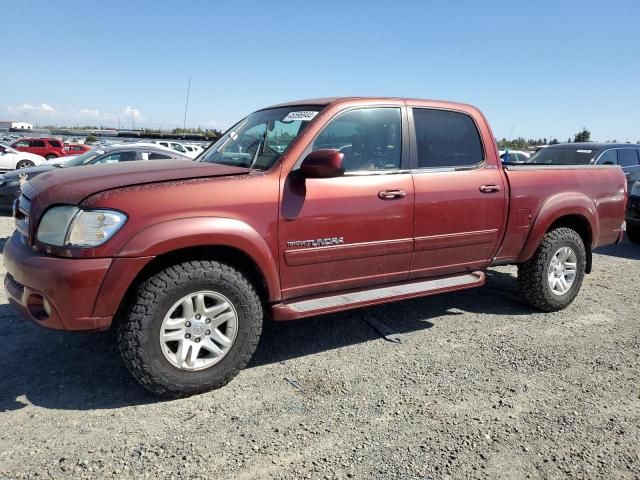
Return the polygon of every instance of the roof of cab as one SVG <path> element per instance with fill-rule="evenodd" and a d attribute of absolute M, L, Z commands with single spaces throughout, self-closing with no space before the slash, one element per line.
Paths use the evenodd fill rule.
<path fill-rule="evenodd" d="M 363 100 L 371 101 L 372 100 L 378 100 L 382 102 L 386 100 L 392 100 L 396 101 L 400 100 L 405 101 L 408 103 L 417 102 L 415 103 L 424 102 L 435 103 L 443 105 L 456 106 L 461 106 L 477 108 L 471 105 L 458 102 L 440 100 L 426 99 L 419 99 L 399 97 L 386 97 L 364 96 L 344 96 L 340 97 L 325 97 L 292 101 L 273 105 L 263 108 L 262 110 L 285 107 L 310 106 L 326 106 L 330 104 L 344 101 Z"/>

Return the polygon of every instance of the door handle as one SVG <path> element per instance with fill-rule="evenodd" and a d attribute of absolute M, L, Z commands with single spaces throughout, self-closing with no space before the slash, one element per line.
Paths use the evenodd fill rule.
<path fill-rule="evenodd" d="M 496 193 L 500 191 L 501 187 L 498 185 L 480 185 L 479 190 L 483 193 Z"/>
<path fill-rule="evenodd" d="M 401 199 L 405 197 L 407 193 L 403 190 L 399 189 L 392 189 L 390 190 L 385 190 L 381 191 L 378 193 L 378 197 L 383 200 L 390 200 Z"/>

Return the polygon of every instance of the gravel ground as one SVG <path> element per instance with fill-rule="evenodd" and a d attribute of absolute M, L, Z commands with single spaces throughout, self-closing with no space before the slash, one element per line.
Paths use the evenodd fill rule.
<path fill-rule="evenodd" d="M 161 401 L 149 396 L 124 370 L 110 334 L 73 334 L 42 330 L 15 317 L 3 294 L 0 300 L 0 478 L 117 478 L 150 477 L 197 478 L 541 478 L 640 478 L 640 429 L 638 272 L 640 247 L 628 244 L 599 250 L 594 257 L 594 273 L 588 277 L 576 302 L 562 313 L 542 314 L 523 306 L 517 295 L 514 268 L 492 269 L 484 288 L 268 327 L 252 365 L 222 390 L 183 400 Z M 386 342 L 365 320 L 373 318 L 404 336 L 404 343 Z M 11 234 L 11 218 L 0 218 L 0 238 Z"/>

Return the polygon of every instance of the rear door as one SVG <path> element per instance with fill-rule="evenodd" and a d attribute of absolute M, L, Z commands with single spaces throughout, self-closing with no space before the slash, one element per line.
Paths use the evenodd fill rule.
<path fill-rule="evenodd" d="M 478 113 L 475 119 L 470 112 L 414 107 L 409 109 L 409 119 L 411 126 L 412 168 L 415 190 L 414 250 L 411 267 L 411 278 L 439 275 L 482 269 L 489 264 L 502 238 L 505 225 L 508 193 L 502 172 L 495 160 L 486 156 L 488 145 L 484 145 L 477 125 L 484 125 L 482 117 Z M 488 129 L 484 137 L 491 136 Z"/>
<path fill-rule="evenodd" d="M 360 107 L 339 113 L 321 130 L 299 161 L 312 151 L 319 149 L 338 149 L 344 154 L 343 165 L 345 175 L 334 178 L 309 178 L 301 180 L 292 173 L 282 183 L 279 236 L 280 267 L 282 292 L 285 299 L 295 297 L 408 279 L 411 258 L 414 198 L 412 178 L 408 168 L 408 141 L 404 103 L 399 101 L 392 106 Z M 282 126 L 281 136 L 287 134 Z"/>
<path fill-rule="evenodd" d="M 35 139 L 37 140 L 30 140 L 29 143 L 30 147 L 29 152 L 32 153 L 45 157 L 47 155 L 48 151 L 47 146 L 44 140 L 39 140 Z"/>

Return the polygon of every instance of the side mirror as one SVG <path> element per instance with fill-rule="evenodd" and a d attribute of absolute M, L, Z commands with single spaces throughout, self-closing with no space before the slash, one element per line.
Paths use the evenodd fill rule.
<path fill-rule="evenodd" d="M 300 166 L 299 171 L 300 175 L 306 178 L 331 178 L 341 176 L 345 173 L 342 164 L 344 154 L 337 150 L 333 149 L 321 149 L 312 152 L 304 159 Z"/>

